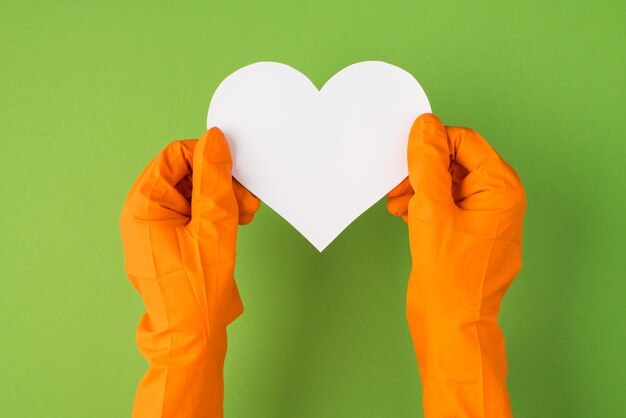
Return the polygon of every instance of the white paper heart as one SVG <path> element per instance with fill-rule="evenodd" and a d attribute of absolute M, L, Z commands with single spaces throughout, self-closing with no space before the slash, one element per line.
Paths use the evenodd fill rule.
<path fill-rule="evenodd" d="M 422 88 L 412 75 L 401 68 L 379 61 L 365 61 L 348 66 L 336 74 L 319 90 L 305 75 L 285 64 L 273 62 L 259 62 L 243 67 L 227 77 L 216 90 L 209 106 L 207 127 L 218 126 L 224 133 L 229 143 L 233 159 L 233 176 L 293 226 L 321 252 L 352 222 L 407 176 L 406 151 L 409 131 L 416 117 L 431 112 L 429 102 Z"/>

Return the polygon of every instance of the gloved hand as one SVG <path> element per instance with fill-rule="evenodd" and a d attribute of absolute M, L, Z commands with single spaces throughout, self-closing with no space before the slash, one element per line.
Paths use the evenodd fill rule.
<path fill-rule="evenodd" d="M 149 368 L 140 381 L 135 396 L 132 417 L 137 418 L 223 418 L 223 367 L 227 346 L 226 326 L 242 313 L 243 307 L 233 275 L 238 224 L 250 223 L 261 202 L 230 176 L 232 163 L 228 143 L 219 128 L 211 128 L 198 140 L 184 140 L 172 142 L 147 165 L 132 187 L 123 206 L 120 223 L 127 277 L 143 298 L 146 309 L 139 322 L 136 339 L 139 350 L 147 360 Z"/>
<path fill-rule="evenodd" d="M 412 267 L 408 283 L 406 313 L 417 359 L 423 390 L 423 406 L 426 418 L 501 418 L 512 417 L 509 395 L 506 386 L 507 366 L 504 337 L 497 320 L 502 298 L 521 268 L 523 218 L 526 207 L 525 193 L 518 175 L 477 132 L 465 128 L 446 127 L 433 114 L 425 114 L 417 118 L 410 131 L 408 149 L 408 177 L 388 194 L 388 210 L 408 222 Z"/>

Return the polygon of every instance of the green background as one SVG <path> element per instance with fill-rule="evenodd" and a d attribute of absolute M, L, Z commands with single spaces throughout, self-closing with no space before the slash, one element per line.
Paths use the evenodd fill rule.
<path fill-rule="evenodd" d="M 625 82 L 626 3 L 545 1 L 419 2 L 385 1 L 229 1 L 218 2 L 135 2 L 2 2 L 0 17 L 0 169 L 2 193 L 0 219 L 0 313 L 2 320 L 0 347 L 0 417 L 129 417 L 135 388 L 146 367 L 133 338 L 144 304 L 125 276 L 118 221 L 123 200 L 139 172 L 169 141 L 201 136 L 211 95 L 222 79 L 244 65 L 265 60 L 284 62 L 307 74 L 318 87 L 341 68 L 358 61 L 375 59 L 390 62 L 411 72 L 427 91 L 434 112 L 447 124 L 476 128 L 520 174 L 529 198 L 525 221 L 523 269 L 504 299 L 500 320 L 506 337 L 509 366 L 508 385 L 516 418 L 624 417 L 626 380 L 625 179 L 623 172 L 626 127 Z M 406 225 L 386 212 L 384 199 L 364 214 L 321 254 L 267 206 L 263 206 L 253 224 L 240 229 L 236 277 L 246 311 L 229 328 L 229 348 L 226 364 L 225 416 L 250 418 L 421 417 L 421 388 L 404 311 L 405 293 L 410 264 Z"/>

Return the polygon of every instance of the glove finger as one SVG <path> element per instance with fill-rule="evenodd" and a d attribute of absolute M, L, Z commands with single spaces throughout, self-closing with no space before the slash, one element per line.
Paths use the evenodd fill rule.
<path fill-rule="evenodd" d="M 451 191 L 452 179 L 449 171 L 451 159 L 449 142 L 445 127 L 439 119 L 433 114 L 422 114 L 415 121 L 410 131 L 408 145 L 408 166 L 410 183 L 416 195 L 411 201 L 410 213 L 423 221 L 430 222 L 449 216 L 451 211 L 455 209 Z"/>
<path fill-rule="evenodd" d="M 477 233 L 508 239 L 520 239 L 521 234 L 523 215 L 526 207 L 526 200 L 525 193 L 518 175 L 510 165 L 506 163 L 481 135 L 471 129 L 456 127 L 447 127 L 448 136 L 453 144 L 455 164 L 459 164 L 467 170 L 467 174 L 455 186 L 455 197 L 457 205 L 461 208 L 465 227 Z"/>
<path fill-rule="evenodd" d="M 190 204 L 191 200 L 193 186 L 192 183 L 192 174 L 190 173 L 184 177 L 181 181 L 176 184 L 175 188 Z"/>
<path fill-rule="evenodd" d="M 405 194 L 400 196 L 388 198 L 387 203 L 387 209 L 390 214 L 397 216 L 402 216 L 408 214 L 408 209 L 409 203 L 413 195 L 411 194 Z"/>
<path fill-rule="evenodd" d="M 226 235 L 236 235 L 238 215 L 237 203 L 233 189 L 231 172 L 232 168 L 232 161 L 229 146 L 221 130 L 217 127 L 213 127 L 205 132 L 196 145 L 193 157 L 193 189 L 191 201 L 191 219 L 187 227 L 191 233 L 201 241 L 205 239 L 214 241 Z"/>
<path fill-rule="evenodd" d="M 392 189 L 391 191 L 386 194 L 386 197 L 391 198 L 399 196 L 406 194 L 413 194 L 414 192 L 411 186 L 408 175 L 404 180 Z"/>
<path fill-rule="evenodd" d="M 511 166 L 507 164 L 483 137 L 475 131 L 467 128 L 455 127 L 447 127 L 446 129 L 454 150 L 454 161 L 465 169 L 465 174 L 456 187 L 456 192 L 458 196 L 457 205 L 461 208 L 467 210 L 504 210 L 512 205 L 520 204 L 523 197 L 523 189 L 519 178 Z"/>
<path fill-rule="evenodd" d="M 187 191 L 186 179 L 191 173 L 191 167 L 196 140 L 181 140 L 169 143 L 156 157 L 152 159 L 140 174 L 128 193 L 123 210 L 123 216 L 129 215 L 139 220 L 145 221 L 188 220 L 190 214 L 189 191 Z"/>
<path fill-rule="evenodd" d="M 406 215 L 408 212 L 408 204 L 411 198 L 415 194 L 410 184 L 409 178 L 407 177 L 386 195 L 387 199 L 387 204 L 386 206 L 389 213 L 396 216 Z"/>
<path fill-rule="evenodd" d="M 498 165 L 500 158 L 496 151 L 490 145 L 479 133 L 471 129 L 462 127 L 448 126 L 446 132 L 452 145 L 454 161 L 467 169 L 470 173 L 482 168 L 489 167 L 493 167 Z"/>
<path fill-rule="evenodd" d="M 261 201 L 238 181 L 233 178 L 233 190 L 238 204 L 239 216 L 239 224 L 244 225 L 250 223 L 254 217 L 260 206 Z"/>

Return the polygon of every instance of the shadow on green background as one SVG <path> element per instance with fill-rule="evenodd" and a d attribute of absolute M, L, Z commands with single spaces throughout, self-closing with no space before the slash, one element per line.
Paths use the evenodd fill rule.
<path fill-rule="evenodd" d="M 318 0 L 293 2 L 189 2 L 185 6 L 154 2 L 15 2 L 3 5 L 0 20 L 1 111 L 0 144 L 2 189 L 0 243 L 2 337 L 0 341 L 0 417 L 129 417 L 135 388 L 147 365 L 136 349 L 134 335 L 144 304 L 125 277 L 118 221 L 122 203 L 137 174 L 172 139 L 197 138 L 203 133 L 210 96 L 221 80 L 237 68 L 261 60 L 286 62 L 306 74 L 319 86 L 344 66 L 363 60 L 384 60 L 410 71 L 422 84 L 437 115 L 448 125 L 470 126 L 480 132 L 520 174 L 528 195 L 522 271 L 504 299 L 500 320 L 505 333 L 509 363 L 509 388 L 516 418 L 622 418 L 626 413 L 623 390 L 626 386 L 624 276 L 626 186 L 622 168 L 625 151 L 625 2 L 520 2 L 335 2 Z M 240 229 L 236 278 L 246 311 L 229 328 L 225 406 L 227 417 L 341 417 L 421 417 L 420 385 L 404 311 L 405 291 L 410 265 L 405 224 L 386 213 L 383 199 L 356 221 L 321 254 L 265 205 L 252 224 Z"/>

